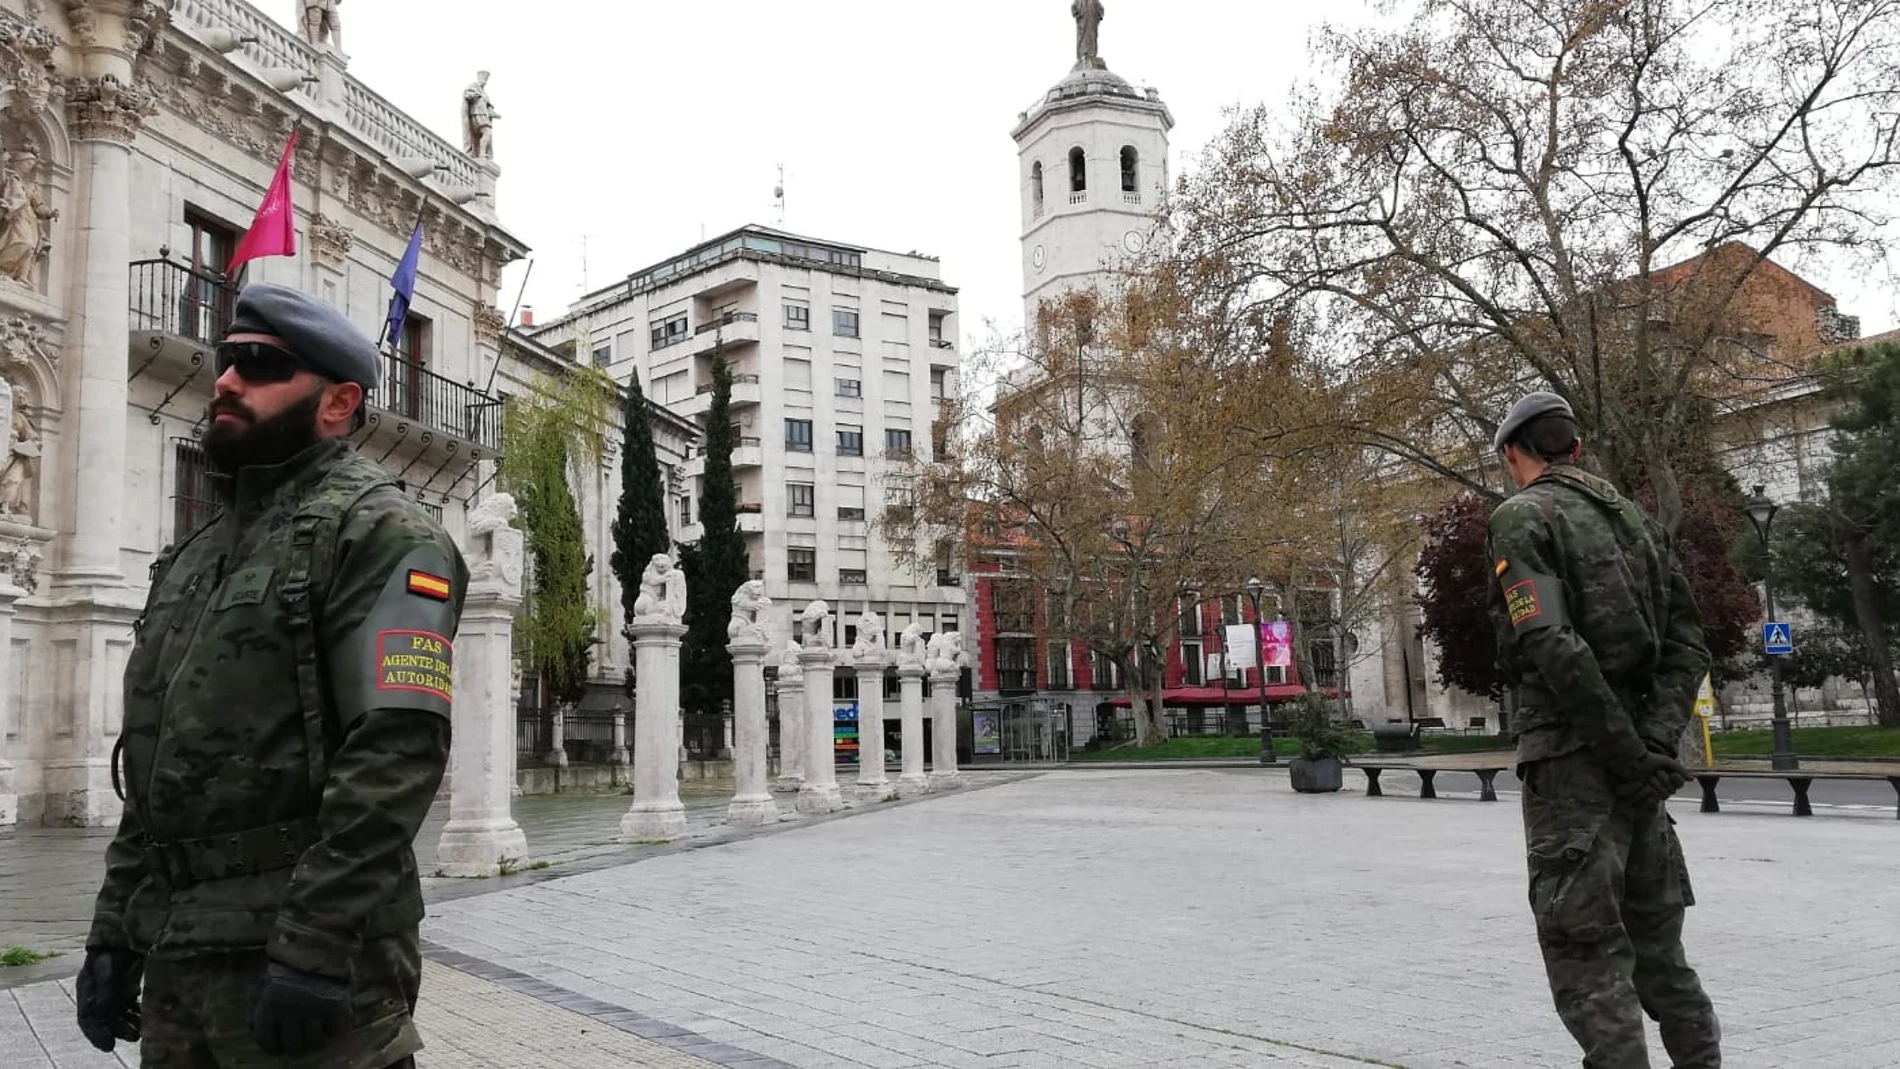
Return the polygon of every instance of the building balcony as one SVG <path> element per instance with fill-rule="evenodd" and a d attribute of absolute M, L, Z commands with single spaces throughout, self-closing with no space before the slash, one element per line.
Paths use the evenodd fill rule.
<path fill-rule="evenodd" d="M 731 461 L 734 469 L 753 468 L 763 467 L 763 452 L 761 439 L 756 437 L 739 437 L 731 454 Z M 703 473 L 703 459 L 706 454 L 706 446 L 700 445 L 695 448 L 694 457 L 702 461 L 698 469 Z"/>
<path fill-rule="evenodd" d="M 165 259 L 136 261 L 129 265 L 129 327 L 133 354 L 131 379 L 152 373 L 167 381 L 202 379 L 207 394 L 216 375 L 213 349 L 226 334 L 234 312 L 237 292 L 223 275 L 193 270 L 187 263 Z"/>
<path fill-rule="evenodd" d="M 693 337 L 685 343 L 687 352 L 696 355 L 709 353 L 721 343 L 729 348 L 741 345 L 756 344 L 760 339 L 759 316 L 754 312 L 731 312 L 709 322 L 700 324 L 695 329 Z"/>
<path fill-rule="evenodd" d="M 741 502 L 736 506 L 738 529 L 744 534 L 760 534 L 765 530 L 762 504 L 755 502 Z"/>
<path fill-rule="evenodd" d="M 731 401 L 733 406 L 762 404 L 762 388 L 757 373 L 734 374 Z M 699 415 L 709 411 L 713 384 L 709 381 L 697 385 L 695 397 L 683 404 L 679 410 L 682 415 Z"/>
<path fill-rule="evenodd" d="M 388 429 L 401 438 L 416 436 L 425 447 L 442 435 L 493 453 L 501 447 L 502 401 L 470 385 L 459 383 L 393 355 L 385 355 L 381 372 L 381 383 L 366 400 L 372 434 Z"/>

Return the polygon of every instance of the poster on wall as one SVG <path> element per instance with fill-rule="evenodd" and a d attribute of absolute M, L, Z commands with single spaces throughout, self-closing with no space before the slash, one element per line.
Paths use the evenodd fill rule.
<path fill-rule="evenodd" d="M 994 711 L 973 711 L 972 716 L 972 726 L 974 738 L 973 753 L 979 755 L 1000 755 L 1000 743 L 999 714 Z"/>
<path fill-rule="evenodd" d="M 1292 649 L 1291 622 L 1286 620 L 1270 620 L 1259 624 L 1265 664 L 1269 667 L 1290 668 L 1293 662 Z"/>
<path fill-rule="evenodd" d="M 1235 671 L 1255 668 L 1257 639 L 1252 629 L 1248 624 L 1224 625 L 1224 646 L 1230 659 L 1227 666 Z"/>

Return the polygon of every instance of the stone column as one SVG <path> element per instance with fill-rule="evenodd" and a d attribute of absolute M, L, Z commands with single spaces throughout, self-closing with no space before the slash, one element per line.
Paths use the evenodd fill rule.
<path fill-rule="evenodd" d="M 629 628 L 633 636 L 638 684 L 636 693 L 634 799 L 621 823 L 620 841 L 646 842 L 671 840 L 684 836 L 686 829 L 685 811 L 679 797 L 679 733 L 677 656 L 686 626 L 659 619 L 637 619 Z"/>
<path fill-rule="evenodd" d="M 631 763 L 631 755 L 628 745 L 626 729 L 626 714 L 622 711 L 617 711 L 612 714 L 612 764 L 622 767 Z"/>
<path fill-rule="evenodd" d="M 931 790 L 961 787 L 964 779 L 956 766 L 956 739 L 957 735 L 956 690 L 960 673 L 954 669 L 947 672 L 935 672 L 931 673 L 932 737 L 933 755 L 930 782 Z"/>
<path fill-rule="evenodd" d="M 830 813 L 844 806 L 836 777 L 833 706 L 834 653 L 830 648 L 808 647 L 801 651 L 799 658 L 805 679 L 805 716 L 804 779 L 798 793 L 796 808 L 800 813 Z"/>
<path fill-rule="evenodd" d="M 859 719 L 858 723 L 860 768 L 857 783 L 861 797 L 867 801 L 879 801 L 888 793 L 889 783 L 886 774 L 883 738 L 884 708 L 883 685 L 884 664 L 879 660 L 870 663 L 859 662 L 855 666 L 858 697 Z"/>
<path fill-rule="evenodd" d="M 511 655 L 513 620 L 522 603 L 523 532 L 505 524 L 470 536 L 470 578 L 455 642 L 453 664 L 452 777 L 449 818 L 435 847 L 440 869 L 444 875 L 465 877 L 495 875 L 505 858 L 517 864 L 526 859 L 526 836 L 511 814 L 517 727 L 512 691 Z M 499 493 L 476 508 L 513 513 L 513 498 Z"/>
<path fill-rule="evenodd" d="M 806 719 L 802 676 L 788 678 L 782 665 L 776 687 L 780 728 L 780 771 L 774 789 L 783 793 L 795 793 L 802 787 L 804 780 L 804 767 L 803 754 L 805 747 Z"/>
<path fill-rule="evenodd" d="M 132 643 L 131 624 L 142 608 L 142 590 L 127 588 L 123 562 L 126 474 L 131 236 L 131 146 L 146 118 L 156 112 L 153 95 L 135 76 L 139 60 L 154 31 L 152 6 L 135 0 L 91 0 L 85 5 L 90 33 L 75 36 L 66 100 L 75 186 L 63 228 L 71 244 L 70 269 L 48 287 L 61 288 L 69 317 L 61 373 L 65 402 L 56 469 L 41 472 L 45 501 L 62 507 L 42 510 L 40 523 L 59 532 L 53 555 L 54 644 L 71 658 L 48 687 L 56 726 L 54 747 L 43 763 L 44 823 L 97 826 L 115 824 L 123 806 L 111 786 L 110 757 L 123 714 L 122 673 Z"/>
<path fill-rule="evenodd" d="M 24 695 L 14 694 L 11 685 L 0 685 L 0 827 L 13 826 L 18 820 L 17 791 L 14 766 L 10 758 L 7 734 L 13 719 L 14 703 L 24 700 Z M 11 629 L 17 601 L 28 593 L 16 585 L 11 574 L 0 572 L 0 680 L 10 681 L 16 678 L 11 665 Z"/>
<path fill-rule="evenodd" d="M 778 818 L 777 806 L 767 787 L 767 755 L 769 728 L 766 720 L 763 663 L 768 647 L 765 643 L 736 641 L 727 645 L 733 660 L 734 679 L 733 742 L 732 757 L 734 763 L 735 793 L 728 807 L 728 823 L 740 825 L 756 825 L 770 822 Z"/>
<path fill-rule="evenodd" d="M 549 749 L 544 756 L 548 765 L 556 767 L 566 767 L 569 763 L 565 747 L 565 717 L 569 706 L 565 703 L 558 703 L 550 714 L 550 734 Z"/>
<path fill-rule="evenodd" d="M 930 786 L 925 770 L 924 713 L 923 682 L 927 671 L 920 665 L 904 664 L 899 666 L 901 725 L 901 770 L 898 786 L 900 796 L 909 797 L 925 793 Z"/>

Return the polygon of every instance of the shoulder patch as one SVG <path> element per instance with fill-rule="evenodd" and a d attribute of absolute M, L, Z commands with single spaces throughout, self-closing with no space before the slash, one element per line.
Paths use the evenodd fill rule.
<path fill-rule="evenodd" d="M 1504 558 L 1499 558 L 1495 565 L 1494 571 L 1497 576 L 1501 577 L 1509 568 L 1508 560 Z"/>
<path fill-rule="evenodd" d="M 410 569 L 407 574 L 407 588 L 410 593 L 446 602 L 451 599 L 451 585 L 448 579 L 417 569 Z"/>
<path fill-rule="evenodd" d="M 1543 610 L 1538 594 L 1535 580 L 1526 579 L 1516 583 L 1504 590 L 1506 606 L 1512 625 L 1520 628 L 1527 622 L 1541 615 Z"/>
<path fill-rule="evenodd" d="M 446 701 L 452 701 L 452 672 L 453 644 L 448 638 L 432 632 L 416 630 L 385 630 L 377 633 L 377 690 L 382 691 L 412 691 L 434 696 Z"/>

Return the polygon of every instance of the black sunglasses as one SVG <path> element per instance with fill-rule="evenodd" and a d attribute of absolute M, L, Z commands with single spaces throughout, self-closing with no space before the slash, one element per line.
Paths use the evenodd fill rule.
<path fill-rule="evenodd" d="M 216 346 L 216 372 L 221 377 L 229 369 L 235 368 L 239 376 L 249 382 L 259 384 L 288 382 L 300 370 L 312 370 L 307 362 L 290 350 L 264 342 L 246 342 L 222 342 Z"/>

